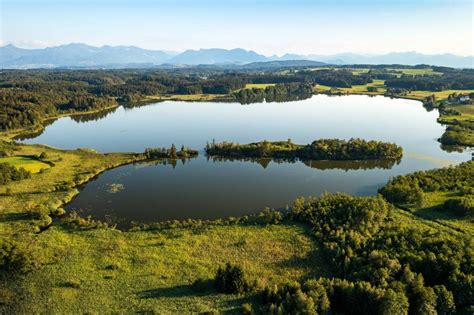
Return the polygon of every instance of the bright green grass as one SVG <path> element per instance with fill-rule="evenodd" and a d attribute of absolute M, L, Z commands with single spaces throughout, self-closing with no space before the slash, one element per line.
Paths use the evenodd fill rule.
<path fill-rule="evenodd" d="M 456 194 L 449 192 L 430 192 L 428 193 L 424 193 L 423 204 L 421 207 L 411 209 L 412 213 L 424 219 L 435 222 L 452 229 L 474 236 L 474 222 L 462 217 L 454 215 L 448 211 L 443 210 L 442 206 L 447 199 L 453 198 L 457 198 Z"/>
<path fill-rule="evenodd" d="M 19 145 L 14 153 L 17 157 L 26 156 L 39 156 L 44 151 L 50 160 L 54 162 L 54 166 L 48 168 L 42 172 L 32 174 L 31 178 L 18 181 L 13 181 L 0 187 L 0 236 L 8 236 L 12 233 L 23 231 L 31 232 L 38 230 L 38 225 L 42 225 L 46 222 L 28 220 L 24 213 L 34 210 L 42 209 L 47 215 L 50 208 L 56 208 L 68 201 L 78 192 L 75 187 L 89 180 L 97 174 L 109 168 L 139 159 L 140 157 L 125 153 L 99 154 L 89 150 L 76 150 L 72 151 L 55 149 L 47 146 L 37 145 Z M 12 159 L 21 165 L 27 165 L 20 159 Z"/>
<path fill-rule="evenodd" d="M 404 74 L 411 75 L 441 75 L 444 73 L 434 71 L 432 68 L 418 69 L 410 69 L 398 68 L 390 69 L 392 68 L 387 68 L 387 70 L 392 71 L 400 72 Z"/>
<path fill-rule="evenodd" d="M 431 91 L 427 91 L 415 90 L 417 91 L 412 91 L 407 94 L 407 96 L 419 99 L 423 99 L 428 96 L 435 95 L 436 100 L 439 101 L 446 99 L 447 99 L 450 94 L 457 93 L 474 93 L 474 90 L 446 90 L 437 92 Z"/>
<path fill-rule="evenodd" d="M 332 88 L 329 86 L 317 84 L 316 86 L 315 84 L 313 91 L 314 89 L 314 92 L 318 93 L 323 92 L 327 92 L 331 90 Z"/>
<path fill-rule="evenodd" d="M 28 171 L 32 173 L 37 173 L 41 171 L 43 169 L 47 169 L 51 166 L 48 164 L 44 163 L 40 161 L 34 157 L 28 156 L 10 156 L 12 157 L 8 157 L 0 158 L 0 163 L 7 163 L 12 165 L 19 169 L 19 168 L 23 168 Z"/>
<path fill-rule="evenodd" d="M 365 74 L 369 72 L 371 70 L 368 68 L 363 68 L 361 69 L 355 69 L 351 70 L 352 74 L 356 75 Z"/>
<path fill-rule="evenodd" d="M 186 101 L 210 101 L 218 99 L 218 98 L 226 95 L 221 94 L 171 94 L 169 95 L 160 95 L 146 96 L 144 97 L 144 101 L 160 100 L 165 100 Z"/>
<path fill-rule="evenodd" d="M 363 85 L 354 85 L 350 88 L 338 88 L 338 91 L 340 91 L 344 93 L 355 94 L 365 94 L 372 95 L 383 94 L 386 90 L 386 88 L 384 84 L 385 80 L 374 80 L 372 81 L 374 82 Z M 376 87 L 378 91 L 372 92 L 368 92 L 368 87 Z"/>
<path fill-rule="evenodd" d="M 208 279 L 213 277 L 218 266 L 229 262 L 241 265 L 251 283 L 256 279 L 260 285 L 280 284 L 310 277 L 329 276 L 328 267 L 320 255 L 315 242 L 309 235 L 309 229 L 303 226 L 293 224 L 289 225 L 251 226 L 232 225 L 212 226 L 202 229 L 173 229 L 166 232 L 121 232 L 110 229 L 101 229 L 85 231 L 72 231 L 55 226 L 37 236 L 31 248 L 46 266 L 27 275 L 17 282 L 7 283 L 9 294 L 13 294 L 12 300 L 22 296 L 26 297 L 19 305 L 20 309 L 13 309 L 17 313 L 98 313 L 120 313 L 153 312 L 161 314 L 176 313 L 196 313 L 214 310 L 227 311 L 237 309 L 251 297 L 219 294 L 212 289 L 197 293 L 190 284 L 198 278 Z"/>
<path fill-rule="evenodd" d="M 265 89 L 265 88 L 270 86 L 274 86 L 277 84 L 267 83 L 262 83 L 260 84 L 247 84 L 245 85 L 245 89 L 253 89 L 251 88 L 258 89 Z"/>
<path fill-rule="evenodd" d="M 396 74 L 399 78 L 402 74 L 413 75 L 442 75 L 442 73 L 440 72 L 434 72 L 432 68 L 420 69 L 416 69 L 394 68 L 388 68 L 385 70 L 387 70 L 391 73 Z M 355 75 L 366 74 L 372 69 L 368 68 L 361 68 L 359 69 L 352 69 L 351 72 Z"/>

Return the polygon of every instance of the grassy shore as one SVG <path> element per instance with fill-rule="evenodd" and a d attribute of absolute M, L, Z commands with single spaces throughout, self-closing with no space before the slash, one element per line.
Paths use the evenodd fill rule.
<path fill-rule="evenodd" d="M 15 148 L 12 157 L 5 158 L 14 165 L 20 163 L 26 164 L 25 157 L 40 156 L 43 152 L 47 155 L 49 160 L 54 166 L 46 168 L 41 172 L 32 174 L 31 178 L 19 181 L 13 181 L 0 187 L 0 236 L 8 236 L 22 231 L 27 232 L 36 232 L 43 227 L 51 223 L 50 213 L 73 198 L 78 192 L 77 187 L 105 170 L 125 164 L 144 159 L 143 154 L 123 153 L 99 154 L 92 150 L 81 149 L 72 151 L 55 149 L 47 146 L 39 145 L 20 145 Z M 38 168 L 37 163 L 43 163 L 36 160 L 32 167 Z"/>
<path fill-rule="evenodd" d="M 257 280 L 262 285 L 291 281 L 328 274 L 328 269 L 306 227 L 293 223 L 278 225 L 259 226 L 240 224 L 205 225 L 198 228 L 175 228 L 170 230 L 138 231 L 122 232 L 106 226 L 73 228 L 58 221 L 53 224 L 52 220 L 58 209 L 78 193 L 77 186 L 86 182 L 104 170 L 143 159 L 142 155 L 127 153 L 100 154 L 90 150 L 60 150 L 40 145 L 18 145 L 13 153 L 17 156 L 37 156 L 44 153 L 55 165 L 24 180 L 11 182 L 0 189 L 0 239 L 23 243 L 37 268 L 20 278 L 3 274 L 1 280 L 5 285 L 0 288 L 0 313 L 41 313 L 48 312 L 67 313 L 76 311 L 97 313 L 103 311 L 153 311 L 158 313 L 211 311 L 216 309 L 227 310 L 238 308 L 246 298 L 234 295 L 218 294 L 211 289 L 198 293 L 190 284 L 198 278 L 211 278 L 219 265 L 229 261 L 243 266 L 251 280 Z"/>

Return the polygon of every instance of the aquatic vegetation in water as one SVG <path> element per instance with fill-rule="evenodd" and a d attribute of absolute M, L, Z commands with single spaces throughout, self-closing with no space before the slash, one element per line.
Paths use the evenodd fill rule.
<path fill-rule="evenodd" d="M 123 190 L 124 190 L 125 186 L 122 184 L 116 183 L 112 183 L 107 185 L 107 192 L 113 194 L 117 193 Z"/>

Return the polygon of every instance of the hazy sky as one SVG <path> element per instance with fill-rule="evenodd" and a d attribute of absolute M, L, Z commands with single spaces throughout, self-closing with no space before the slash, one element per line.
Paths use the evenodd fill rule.
<path fill-rule="evenodd" d="M 21 47 L 34 48 L 77 42 L 98 46 L 105 45 L 133 45 L 145 48 L 182 51 L 186 49 L 209 48 L 231 48 L 240 47 L 268 55 L 285 53 L 326 54 L 345 52 L 370 53 L 376 54 L 394 51 L 416 51 L 424 53 L 451 53 L 463 55 L 474 55 L 474 8 L 473 1 L 448 0 L 444 1 L 396 0 L 383 1 L 367 0 L 363 1 L 335 0 L 320 1 L 298 0 L 278 1 L 262 0 L 147 0 L 62 0 L 1 0 L 0 44 L 12 43 Z"/>

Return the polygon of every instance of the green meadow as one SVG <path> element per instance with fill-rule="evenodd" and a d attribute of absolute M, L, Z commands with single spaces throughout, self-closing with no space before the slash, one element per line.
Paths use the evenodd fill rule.
<path fill-rule="evenodd" d="M 37 173 L 50 167 L 50 165 L 43 162 L 37 159 L 36 157 L 32 156 L 14 156 L 12 157 L 8 157 L 0 158 L 0 163 L 8 163 L 16 167 L 17 168 L 23 168 L 28 171 L 32 173 Z"/>

